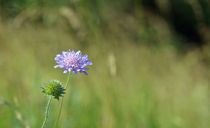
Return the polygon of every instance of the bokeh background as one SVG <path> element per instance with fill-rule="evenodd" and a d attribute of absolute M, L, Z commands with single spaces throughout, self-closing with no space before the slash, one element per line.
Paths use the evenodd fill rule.
<path fill-rule="evenodd" d="M 39 128 L 44 118 L 45 107 L 48 97 L 41 93 L 41 87 L 44 82 L 53 79 L 57 79 L 65 83 L 67 77 L 61 69 L 54 69 L 55 62 L 54 57 L 63 51 L 68 49 L 81 50 L 84 54 L 88 54 L 89 58 L 93 63 L 88 72 L 88 76 L 81 74 L 76 75 L 71 79 L 70 86 L 67 90 L 61 119 L 59 123 L 59 128 L 210 128 L 210 0 L 0 0 L 0 128 Z M 54 124 L 58 110 L 59 102 L 53 99 L 48 124 L 48 128 L 52 128 Z"/>

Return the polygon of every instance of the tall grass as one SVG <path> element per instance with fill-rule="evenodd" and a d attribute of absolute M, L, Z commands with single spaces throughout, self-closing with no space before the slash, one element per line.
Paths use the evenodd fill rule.
<path fill-rule="evenodd" d="M 209 83 L 209 67 L 202 62 L 202 52 L 194 50 L 184 54 L 178 53 L 174 46 L 169 45 L 169 42 L 176 41 L 167 29 L 161 27 L 162 23 L 147 31 L 155 33 L 160 27 L 162 31 L 156 34 L 156 37 L 148 37 L 144 30 L 140 30 L 141 37 L 138 41 L 126 32 L 121 29 L 131 30 L 127 28 L 123 28 L 115 22 L 108 24 L 110 34 L 104 33 L 96 33 L 87 37 L 88 41 L 82 41 L 75 37 L 74 33 L 59 29 L 61 27 L 36 27 L 33 25 L 27 25 L 18 29 L 10 24 L 0 24 L 0 96 L 2 97 L 18 108 L 21 114 L 31 127 L 40 127 L 43 119 L 44 108 L 47 98 L 41 94 L 41 84 L 49 79 L 59 78 L 64 82 L 66 78 L 61 71 L 52 69 L 55 64 L 53 59 L 55 55 L 63 50 L 72 49 L 80 49 L 89 55 L 89 59 L 93 61 L 93 65 L 88 72 L 88 76 L 81 74 L 74 76 L 70 83 L 71 88 L 67 90 L 60 123 L 61 128 L 125 128 L 208 128 L 210 125 L 210 104 L 209 100 L 210 96 Z M 0 111 L 0 127 L 11 127 L 20 128 L 25 126 L 17 119 L 14 112 L 10 110 L 7 106 L 1 104 Z M 48 126 L 52 127 L 54 123 L 56 115 L 56 111 L 59 105 L 58 101 L 53 101 Z M 156 47 L 143 44 L 155 39 L 163 44 Z M 131 17 L 128 17 L 126 22 L 136 23 Z M 17 99 L 18 106 L 13 100 Z M 163 37 L 167 34 L 167 38 L 163 39 Z M 115 69 L 114 74 L 111 70 Z"/>

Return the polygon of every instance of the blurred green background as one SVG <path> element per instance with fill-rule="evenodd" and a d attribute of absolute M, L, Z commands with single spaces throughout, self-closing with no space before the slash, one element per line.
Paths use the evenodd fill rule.
<path fill-rule="evenodd" d="M 40 128 L 44 117 L 45 106 L 48 99 L 45 95 L 41 93 L 41 87 L 44 82 L 53 79 L 57 79 L 65 83 L 67 76 L 61 69 L 54 69 L 55 62 L 54 57 L 63 51 L 68 49 L 79 50 L 88 55 L 93 64 L 88 71 L 89 75 L 80 74 L 73 76 L 70 83 L 70 87 L 65 95 L 65 100 L 61 119 L 59 123 L 59 128 L 210 128 L 210 0 L 116 0 L 118 1 L 107 0 L 0 0 L 0 128 Z M 53 99 L 47 128 L 52 128 L 56 118 L 59 102 Z"/>

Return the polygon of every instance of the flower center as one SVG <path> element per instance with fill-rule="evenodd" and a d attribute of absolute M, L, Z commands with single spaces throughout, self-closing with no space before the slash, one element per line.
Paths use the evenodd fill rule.
<path fill-rule="evenodd" d="M 69 66 L 74 67 L 78 65 L 79 63 L 78 57 L 76 56 L 68 56 L 64 58 L 64 63 Z"/>

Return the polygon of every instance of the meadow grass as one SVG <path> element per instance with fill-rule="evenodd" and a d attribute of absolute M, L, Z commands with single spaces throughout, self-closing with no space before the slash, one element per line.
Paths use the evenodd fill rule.
<path fill-rule="evenodd" d="M 60 128 L 160 128 L 208 128 L 210 125 L 210 109 L 209 68 L 202 61 L 202 54 L 196 50 L 192 50 L 184 54 L 180 53 L 172 46 L 167 44 L 155 46 L 146 45 L 137 43 L 118 31 L 118 27 L 112 27 L 114 32 L 118 33 L 117 38 L 110 34 L 107 38 L 103 33 L 94 33 L 87 42 L 76 39 L 74 34 L 68 32 L 57 28 L 47 28 L 28 26 L 21 28 L 16 28 L 11 25 L 1 23 L 0 28 L 0 97 L 17 107 L 24 119 L 28 123 L 31 128 L 37 128 L 41 126 L 44 116 L 44 109 L 48 98 L 41 93 L 41 85 L 50 79 L 59 79 L 64 83 L 68 75 L 64 75 L 62 70 L 52 68 L 56 64 L 54 61 L 54 56 L 64 50 L 73 49 L 77 50 L 81 49 L 83 53 L 87 53 L 93 64 L 88 71 L 89 75 L 79 74 L 73 77 L 65 95 L 65 99 L 60 122 L 59 121 Z M 0 128 L 19 128 L 24 127 L 15 114 L 16 113 L 4 104 L 0 104 Z M 48 128 L 53 127 L 59 105 L 58 101 L 53 99 L 48 122 Z M 147 31 L 141 30 L 140 29 L 143 41 L 153 40 L 146 34 L 142 33 Z M 158 39 L 162 40 L 163 35 L 159 32 Z M 162 33 L 169 33 L 163 29 Z"/>

